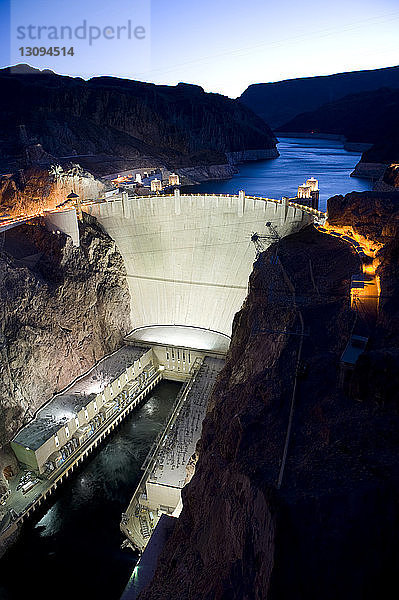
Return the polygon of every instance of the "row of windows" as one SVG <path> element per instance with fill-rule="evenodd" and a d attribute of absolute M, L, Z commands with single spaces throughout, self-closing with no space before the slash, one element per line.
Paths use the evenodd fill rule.
<path fill-rule="evenodd" d="M 60 445 L 58 434 L 55 434 L 54 438 L 55 440 L 55 446 L 58 448 Z M 67 440 L 70 436 L 70 432 L 68 426 L 65 426 L 65 433 Z M 85 408 L 84 411 L 85 419 L 89 421 L 89 416 L 87 408 Z M 96 413 L 98 409 L 96 400 L 93 404 L 94 410 L 95 414 Z M 75 422 L 77 429 L 80 425 L 78 417 L 75 417 Z M 113 397 L 114 393 L 111 386 L 110 393 Z M 126 372 L 125 377 L 126 383 L 128 380 L 128 375 Z M 121 388 L 121 384 L 119 380 L 118 385 L 118 387 Z M 141 361 L 139 361 L 139 368 L 141 368 Z M 104 402 L 105 400 L 105 395 L 103 394 L 102 394 Z"/>
<path fill-rule="evenodd" d="M 60 441 L 57 434 L 55 434 L 54 439 L 56 448 L 59 448 L 60 444 Z M 68 440 L 70 434 L 68 424 L 65 427 L 65 435 Z M 89 414 L 87 408 L 85 408 L 84 413 L 86 421 L 90 420 L 89 419 Z M 96 400 L 93 402 L 94 412 L 96 413 L 98 409 Z M 80 424 L 79 421 L 79 417 L 75 417 L 75 424 L 78 428 Z M 112 397 L 115 394 L 111 386 L 110 392 Z M 125 379 L 127 384 L 128 379 L 128 375 L 129 374 L 125 373 Z M 118 385 L 119 389 L 122 387 L 121 383 L 122 382 L 118 381 Z M 139 360 L 139 369 L 141 369 L 141 360 Z M 105 402 L 105 396 L 106 395 L 102 394 L 103 399 Z"/>
<path fill-rule="evenodd" d="M 186 362 L 186 357 L 188 363 L 191 363 L 191 353 L 183 350 L 181 351 L 178 349 L 176 352 L 177 356 L 177 360 L 180 361 L 180 355 L 182 355 L 182 363 Z M 167 349 L 166 352 L 166 358 L 169 362 L 171 356 L 171 360 L 175 360 L 175 351 L 176 350 L 172 349 L 171 350 Z"/>

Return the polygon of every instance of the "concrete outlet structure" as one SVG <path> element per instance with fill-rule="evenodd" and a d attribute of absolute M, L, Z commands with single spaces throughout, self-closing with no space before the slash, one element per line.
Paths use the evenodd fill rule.
<path fill-rule="evenodd" d="M 181 489 L 190 481 L 195 469 L 195 457 L 197 443 L 201 435 L 202 423 L 207 411 L 208 402 L 218 376 L 225 362 L 223 357 L 204 355 L 197 353 L 194 362 L 190 362 L 190 368 L 185 370 L 185 384 L 180 391 L 165 427 L 154 443 L 143 464 L 144 473 L 126 511 L 122 516 L 121 529 L 130 545 L 143 551 L 163 514 L 179 517 L 182 507 Z M 169 368 L 165 378 L 171 378 L 174 374 Z"/>
<path fill-rule="evenodd" d="M 73 245 L 78 246 L 80 245 L 80 243 L 77 214 L 75 207 L 68 210 L 58 211 L 46 211 L 44 219 L 45 219 L 46 228 L 53 233 L 58 233 L 62 232 L 68 235 L 72 238 Z"/>
<path fill-rule="evenodd" d="M 269 221 L 274 225 L 281 237 L 296 232 L 313 221 L 312 213 L 287 202 L 245 196 L 241 191 L 238 196 L 216 195 L 181 195 L 177 189 L 173 196 L 131 197 L 86 206 L 85 210 L 97 218 L 106 231 L 115 241 L 124 259 L 130 289 L 132 321 L 140 331 L 140 341 L 144 340 L 143 328 L 151 328 L 151 341 L 156 341 L 158 327 L 163 326 L 180 326 L 182 334 L 178 345 L 189 347 L 193 344 L 184 340 L 185 327 L 189 338 L 193 327 L 230 336 L 234 314 L 239 310 L 246 296 L 248 280 L 255 257 L 255 250 L 251 241 L 251 233 L 268 234 L 265 223 Z"/>

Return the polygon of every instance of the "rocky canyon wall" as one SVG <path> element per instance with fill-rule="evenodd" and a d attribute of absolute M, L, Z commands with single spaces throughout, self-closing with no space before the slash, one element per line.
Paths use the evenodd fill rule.
<path fill-rule="evenodd" d="M 72 191 L 79 195 L 80 201 L 85 201 L 98 198 L 105 188 L 105 184 L 100 181 L 76 164 L 71 164 L 64 168 L 60 165 L 55 164 L 47 168 L 33 167 L 12 175 L 0 177 L 0 214 L 7 214 L 13 216 L 20 216 L 24 214 L 37 214 L 45 210 L 55 209 L 59 205 L 66 202 L 68 194 Z"/>
<path fill-rule="evenodd" d="M 203 428 L 196 471 L 190 484 L 183 491 L 183 511 L 162 554 L 152 583 L 140 596 L 141 600 L 317 600 L 367 600 L 389 596 L 388 590 L 395 583 L 399 560 L 399 470 L 397 466 L 399 418 L 395 407 L 366 398 L 362 401 L 344 396 L 339 384 L 340 360 L 355 320 L 349 301 L 350 276 L 360 270 L 360 261 L 350 246 L 310 228 L 282 240 L 278 248 L 271 246 L 255 264 L 247 300 L 235 320 L 232 343 L 227 363 L 215 388 Z M 281 487 L 277 486 L 294 389 L 297 374 L 291 437 Z M 304 334 L 299 364 L 300 334 Z M 371 337 L 371 347 L 379 341 Z"/>
<path fill-rule="evenodd" d="M 99 174 L 113 173 L 138 166 L 169 166 L 172 171 L 181 167 L 227 165 L 237 152 L 244 161 L 246 150 L 255 155 L 277 157 L 276 139 L 266 123 L 241 103 L 218 94 L 205 93 L 199 86 L 180 83 L 176 86 L 157 85 L 111 77 L 97 77 L 88 81 L 35 70 L 26 66 L 21 71 L 17 68 L 0 70 L 0 77 L 3 93 L 0 99 L 0 122 L 3 154 L 0 159 L 3 170 L 18 168 L 32 158 L 29 153 L 40 144 L 40 159 L 45 160 L 46 154 L 55 157 L 77 157 L 77 161 L 92 172 Z"/>
<path fill-rule="evenodd" d="M 94 218 L 84 214 L 84 221 L 80 225 L 81 246 L 77 248 L 72 245 L 72 240 L 63 234 L 53 235 L 39 222 L 10 230 L 5 234 L 4 247 L 0 255 L 0 356 L 0 446 L 5 446 L 23 424 L 32 417 L 35 411 L 56 392 L 62 389 L 76 377 L 88 369 L 103 356 L 122 345 L 123 337 L 130 329 L 130 299 L 123 260 L 113 241 L 100 227 Z"/>
<path fill-rule="evenodd" d="M 353 395 L 360 400 L 375 401 L 382 405 L 388 405 L 392 407 L 399 407 L 399 237 L 399 191 L 389 192 L 354 192 L 345 196 L 336 196 L 330 199 L 328 204 L 329 222 L 338 226 L 347 225 L 371 243 L 376 242 L 380 248 L 375 259 L 378 264 L 377 273 L 380 279 L 380 292 L 378 318 L 368 349 L 360 357 L 355 368 L 353 382 Z"/>

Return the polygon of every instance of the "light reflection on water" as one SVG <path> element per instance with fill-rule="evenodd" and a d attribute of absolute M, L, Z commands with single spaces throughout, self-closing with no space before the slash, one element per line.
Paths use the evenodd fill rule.
<path fill-rule="evenodd" d="M 345 151 L 341 142 L 322 139 L 313 139 L 281 138 L 278 148 L 281 155 L 278 159 L 248 163 L 239 166 L 240 172 L 230 180 L 209 182 L 187 188 L 196 193 L 216 193 L 237 194 L 240 189 L 245 190 L 245 194 L 279 199 L 283 196 L 293 197 L 297 194 L 297 187 L 312 175 L 319 180 L 320 190 L 320 209 L 325 211 L 327 199 L 333 195 L 372 189 L 370 181 L 349 177 L 360 158 L 360 153 Z"/>
<path fill-rule="evenodd" d="M 35 529 L 39 531 L 40 536 L 45 537 L 49 537 L 58 533 L 61 523 L 58 504 L 56 504 L 51 507 L 39 522 L 35 525 Z"/>
<path fill-rule="evenodd" d="M 131 574 L 136 557 L 132 552 L 120 550 L 121 537 L 119 526 L 120 519 L 142 474 L 141 466 L 152 442 L 165 421 L 181 385 L 171 382 L 162 382 L 153 392 L 145 404 L 135 410 L 108 441 L 63 484 L 59 491 L 59 495 L 37 523 L 31 522 L 27 524 L 19 540 L 0 562 L 0 600 L 21 600 L 25 598 L 39 598 L 43 600 L 55 600 L 92 598 L 118 600 Z"/>

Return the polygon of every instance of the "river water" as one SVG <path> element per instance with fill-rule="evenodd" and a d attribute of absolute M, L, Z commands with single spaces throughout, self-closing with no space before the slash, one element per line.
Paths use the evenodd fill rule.
<path fill-rule="evenodd" d="M 120 550 L 122 538 L 119 529 L 120 515 L 126 508 L 142 474 L 141 466 L 152 443 L 169 413 L 180 387 L 179 383 L 165 381 L 160 383 L 151 393 L 140 407 L 136 409 L 90 458 L 62 485 L 44 514 L 38 515 L 39 521 L 33 520 L 26 524 L 18 541 L 0 561 L 0 600 L 21 600 L 39 598 L 43 600 L 63 600 L 69 598 L 75 600 L 91 599 L 119 600 L 138 557 L 130 550 Z"/>
<path fill-rule="evenodd" d="M 312 176 L 319 180 L 320 192 L 320 210 L 326 211 L 327 199 L 333 195 L 372 189 L 371 182 L 367 180 L 349 177 L 362 154 L 344 150 L 342 142 L 323 139 L 281 138 L 278 148 L 281 155 L 278 159 L 247 163 L 240 166 L 240 172 L 228 180 L 205 183 L 188 188 L 195 193 L 216 193 L 237 194 L 240 189 L 245 190 L 247 195 L 251 195 L 279 199 L 283 196 L 292 197 L 296 196 L 298 186 Z"/>

